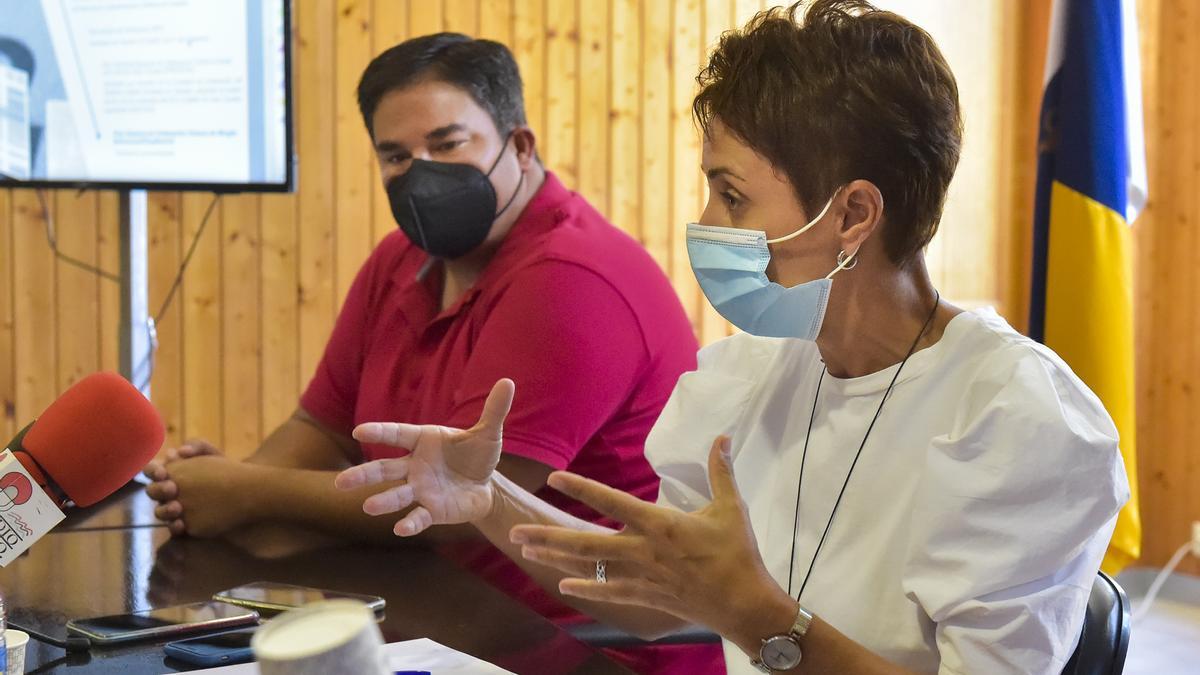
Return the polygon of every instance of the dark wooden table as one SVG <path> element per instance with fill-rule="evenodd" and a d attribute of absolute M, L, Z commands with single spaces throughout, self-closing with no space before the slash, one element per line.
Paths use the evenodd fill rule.
<path fill-rule="evenodd" d="M 321 549 L 266 559 L 226 542 L 171 538 L 165 528 L 153 524 L 152 508 L 137 487 L 130 487 L 85 513 L 76 514 L 0 573 L 0 584 L 12 620 L 62 638 L 67 620 L 205 600 L 218 591 L 259 579 L 382 596 L 387 600 L 386 615 L 380 626 L 386 642 L 426 637 L 518 673 L 624 673 L 628 671 L 482 580 L 425 549 L 355 546 Z M 63 651 L 31 640 L 27 646 L 26 673 L 73 671 L 130 675 L 187 670 L 188 665 L 165 657 L 158 642 L 112 648 L 96 648 L 80 656 L 66 656 Z"/>
<path fill-rule="evenodd" d="M 67 517 L 53 532 L 58 533 L 68 530 L 74 531 L 135 528 L 140 527 L 161 527 L 160 523 L 154 517 L 155 503 L 145 495 L 143 483 L 133 481 L 117 491 L 104 501 L 85 509 L 75 509 L 68 512 Z"/>

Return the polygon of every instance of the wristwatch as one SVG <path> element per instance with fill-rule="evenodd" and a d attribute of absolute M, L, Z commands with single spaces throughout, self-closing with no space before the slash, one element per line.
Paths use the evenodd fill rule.
<path fill-rule="evenodd" d="M 759 657 L 750 662 L 763 673 L 768 673 L 791 670 L 800 664 L 802 657 L 802 650 L 799 642 L 807 632 L 813 619 L 813 615 L 802 606 L 798 606 L 797 616 L 789 632 L 764 639 L 760 648 Z"/>

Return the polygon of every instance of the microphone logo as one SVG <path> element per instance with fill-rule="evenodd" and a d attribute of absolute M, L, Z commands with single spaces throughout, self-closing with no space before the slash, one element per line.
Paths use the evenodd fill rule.
<path fill-rule="evenodd" d="M 6 566 L 66 517 L 52 499 L 34 480 L 22 463 L 9 450 L 0 452 L 0 567 Z"/>
<path fill-rule="evenodd" d="M 16 471 L 12 471 L 0 478 L 0 512 L 8 511 L 14 507 L 27 503 L 33 494 L 33 483 L 26 475 Z"/>

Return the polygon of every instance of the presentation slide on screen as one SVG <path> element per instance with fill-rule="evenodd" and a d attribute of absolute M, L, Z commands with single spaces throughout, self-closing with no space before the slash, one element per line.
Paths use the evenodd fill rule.
<path fill-rule="evenodd" d="M 286 179 L 286 134 L 285 31 L 282 0 L 0 0 L 0 175 L 10 180 L 88 181 L 101 182 L 283 183 Z"/>

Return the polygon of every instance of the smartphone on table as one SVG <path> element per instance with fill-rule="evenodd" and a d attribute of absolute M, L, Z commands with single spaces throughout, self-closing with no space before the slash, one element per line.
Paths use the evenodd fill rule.
<path fill-rule="evenodd" d="M 213 600 L 266 612 L 279 612 L 326 600 L 349 599 L 361 601 L 377 613 L 382 612 L 386 604 L 384 599 L 377 596 L 351 593 L 264 581 L 257 581 L 220 592 L 213 596 Z"/>
<path fill-rule="evenodd" d="M 259 615 L 252 609 L 211 601 L 206 601 L 192 604 L 84 619 L 74 619 L 67 622 L 68 633 L 86 637 L 95 644 L 104 645 L 142 640 L 152 640 L 191 634 L 229 629 L 258 623 Z"/>
<path fill-rule="evenodd" d="M 164 652 L 169 656 L 190 664 L 209 667 L 249 662 L 254 658 L 250 640 L 257 628 L 251 628 L 220 633 L 167 643 L 164 647 Z"/>

